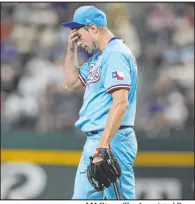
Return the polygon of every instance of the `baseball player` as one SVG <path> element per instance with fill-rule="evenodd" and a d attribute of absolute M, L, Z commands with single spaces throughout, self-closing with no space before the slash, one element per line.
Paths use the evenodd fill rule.
<path fill-rule="evenodd" d="M 65 90 L 72 90 L 85 85 L 85 91 L 83 105 L 79 114 L 80 116 L 75 126 L 87 134 L 86 141 L 77 171 L 75 181 L 73 199 L 102 199 L 106 197 L 108 199 L 117 199 L 119 195 L 121 199 L 135 199 L 135 181 L 133 167 L 137 152 L 137 142 L 134 130 L 133 128 L 136 110 L 136 93 L 138 77 L 136 61 L 130 50 L 119 37 L 115 37 L 111 31 L 107 27 L 107 22 L 105 13 L 93 6 L 82 6 L 76 10 L 72 22 L 63 23 L 64 26 L 71 29 L 69 37 L 67 51 L 64 68 L 65 78 Z M 77 70 L 75 64 L 75 54 L 74 50 L 75 46 L 80 46 L 93 56 Z M 118 194 L 116 194 L 116 185 L 118 189 Z"/>

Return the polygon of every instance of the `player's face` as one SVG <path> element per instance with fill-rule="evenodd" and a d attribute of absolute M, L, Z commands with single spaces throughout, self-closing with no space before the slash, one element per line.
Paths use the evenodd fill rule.
<path fill-rule="evenodd" d="M 94 36 L 89 27 L 87 30 L 86 28 L 82 27 L 78 29 L 77 30 L 79 38 L 79 40 L 77 40 L 76 44 L 81 47 L 85 49 L 86 51 L 86 52 L 90 53 L 90 54 L 95 52 L 97 50 L 97 46 L 95 41 Z"/>

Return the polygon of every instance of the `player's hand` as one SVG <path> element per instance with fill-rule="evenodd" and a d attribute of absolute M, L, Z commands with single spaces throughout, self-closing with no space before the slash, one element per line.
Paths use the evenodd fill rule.
<path fill-rule="evenodd" d="M 88 166 L 87 173 L 88 179 L 92 186 L 98 191 L 102 191 L 104 188 L 104 187 L 108 188 L 111 184 L 116 182 L 117 178 L 119 178 L 121 174 L 121 169 L 116 158 L 109 148 L 97 148 L 97 149 L 93 157 L 90 157 L 90 165 Z"/>
<path fill-rule="evenodd" d="M 68 50 L 70 51 L 74 51 L 74 48 L 77 42 L 80 37 L 80 36 L 77 31 L 76 29 L 75 29 L 71 31 L 68 39 Z"/>

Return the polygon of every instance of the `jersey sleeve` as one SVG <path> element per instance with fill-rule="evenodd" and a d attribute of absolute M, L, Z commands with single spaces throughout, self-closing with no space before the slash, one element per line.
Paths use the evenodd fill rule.
<path fill-rule="evenodd" d="M 120 52 L 113 52 L 109 54 L 105 60 L 103 75 L 103 80 L 104 86 L 107 92 L 107 93 L 111 93 L 116 90 L 119 89 L 126 89 L 130 90 L 131 86 L 131 81 L 130 64 L 126 55 Z"/>
<path fill-rule="evenodd" d="M 89 63 L 87 62 L 88 63 L 84 63 L 79 69 L 79 76 L 78 76 L 81 82 L 85 87 L 86 85 L 87 80 L 88 76 L 89 68 Z"/>

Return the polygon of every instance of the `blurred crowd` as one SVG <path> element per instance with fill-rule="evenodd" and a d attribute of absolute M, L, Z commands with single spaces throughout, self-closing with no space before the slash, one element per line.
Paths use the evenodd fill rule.
<path fill-rule="evenodd" d="M 75 9 L 82 5 L 86 5 L 88 3 L 65 3 L 1 3 L 1 127 L 5 130 L 34 130 L 43 132 L 54 131 L 66 131 L 74 129 L 74 124 L 78 117 L 78 113 L 82 103 L 84 89 L 72 92 L 65 92 L 57 88 L 58 84 L 63 81 L 64 77 L 62 69 L 66 52 L 67 42 L 69 31 L 60 24 L 66 21 L 71 21 Z M 137 112 L 135 126 L 136 130 L 144 131 L 149 136 L 156 136 L 166 130 L 166 135 L 170 135 L 172 131 L 189 130 L 193 131 L 194 123 L 194 5 L 191 3 L 140 3 L 91 3 L 106 12 L 108 20 L 108 26 L 114 34 L 122 38 L 136 56 L 138 65 L 139 75 L 139 83 Z M 78 60 L 77 64 L 81 65 L 90 57 L 82 50 L 78 50 Z"/>

